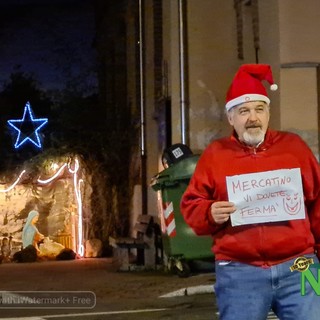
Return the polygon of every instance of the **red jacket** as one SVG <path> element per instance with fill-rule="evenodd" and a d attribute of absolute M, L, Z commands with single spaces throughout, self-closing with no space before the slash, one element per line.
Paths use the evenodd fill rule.
<path fill-rule="evenodd" d="M 257 148 L 248 147 L 237 140 L 234 135 L 214 141 L 208 146 L 199 159 L 195 171 L 181 200 L 181 211 L 186 221 L 198 235 L 212 234 L 213 238 L 213 251 L 217 260 L 232 260 L 259 266 L 266 266 L 276 264 L 309 253 L 317 252 L 320 256 L 320 171 L 318 161 L 304 141 L 297 134 L 268 130 L 264 142 Z M 306 212 L 306 219 L 247 225 L 232 227 L 230 221 L 221 225 L 215 223 L 210 213 L 210 205 L 216 201 L 227 201 L 226 176 L 230 176 L 242 174 L 293 168 L 300 168 L 301 172 Z"/>

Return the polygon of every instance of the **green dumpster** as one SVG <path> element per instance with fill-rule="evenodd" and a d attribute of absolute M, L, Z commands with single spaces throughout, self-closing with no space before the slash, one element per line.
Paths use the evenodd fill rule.
<path fill-rule="evenodd" d="M 194 232 L 186 223 L 180 211 L 180 202 L 183 194 L 187 187 L 194 170 L 199 157 L 198 155 L 192 155 L 176 163 L 154 176 L 151 182 L 152 189 L 158 192 L 159 210 L 159 216 L 161 223 L 163 248 L 168 260 L 168 265 L 169 269 L 174 268 L 180 277 L 188 276 L 191 269 L 189 264 L 195 260 L 205 260 L 209 259 L 213 261 L 214 256 L 211 250 L 212 240 L 211 236 L 197 236 Z"/>

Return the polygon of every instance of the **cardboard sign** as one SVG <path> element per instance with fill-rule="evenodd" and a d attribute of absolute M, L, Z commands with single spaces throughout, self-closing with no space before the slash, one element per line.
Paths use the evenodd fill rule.
<path fill-rule="evenodd" d="M 293 220 L 305 218 L 305 212 L 301 173 L 299 168 L 293 169 L 285 169 L 232 176 L 226 178 L 229 200 L 235 204 L 237 211 L 231 214 L 231 220 L 232 226 L 269 222 Z"/>

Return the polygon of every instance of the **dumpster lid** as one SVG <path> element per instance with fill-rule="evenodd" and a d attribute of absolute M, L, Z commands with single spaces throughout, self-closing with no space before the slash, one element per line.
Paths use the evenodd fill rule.
<path fill-rule="evenodd" d="M 177 181 L 182 180 L 190 179 L 195 169 L 197 162 L 199 158 L 199 155 L 192 155 L 172 165 L 166 169 L 160 172 L 151 179 L 151 186 L 156 190 L 158 190 L 160 186 L 165 185 L 172 184 Z"/>
<path fill-rule="evenodd" d="M 165 169 L 166 168 L 167 168 L 186 158 L 191 157 L 189 156 L 193 154 L 190 148 L 186 145 L 181 143 L 177 143 L 165 149 L 162 156 L 162 163 Z"/>

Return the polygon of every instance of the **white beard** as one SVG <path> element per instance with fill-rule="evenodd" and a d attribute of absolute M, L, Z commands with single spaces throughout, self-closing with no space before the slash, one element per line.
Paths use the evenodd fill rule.
<path fill-rule="evenodd" d="M 259 131 L 254 133 L 250 133 L 247 131 L 244 132 L 243 136 L 244 142 L 248 145 L 253 146 L 257 146 L 263 142 L 265 134 L 260 128 Z"/>

